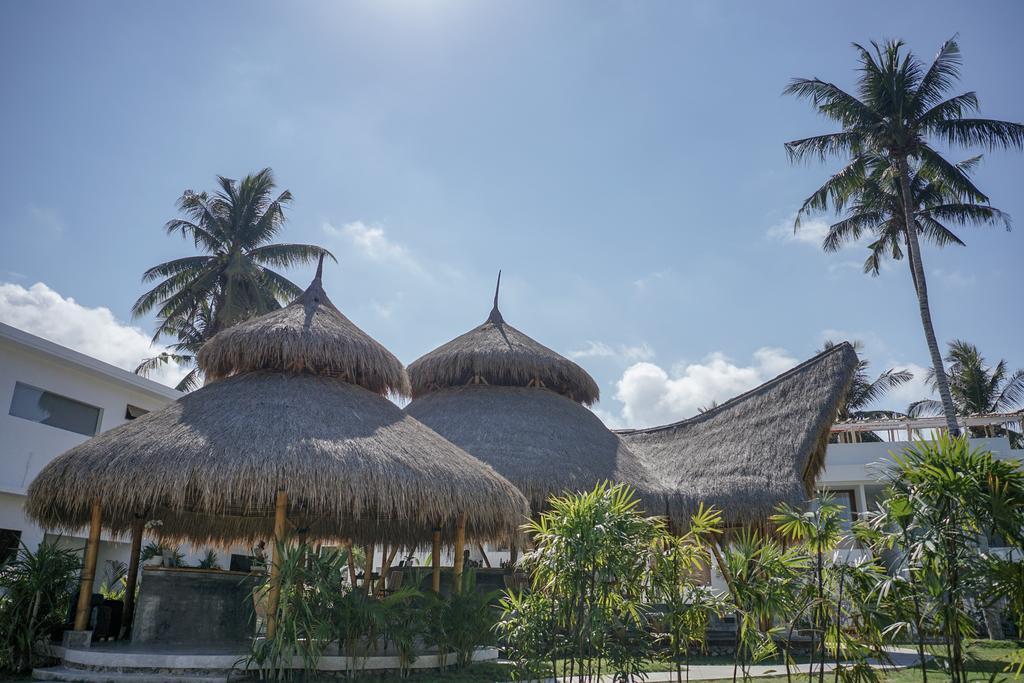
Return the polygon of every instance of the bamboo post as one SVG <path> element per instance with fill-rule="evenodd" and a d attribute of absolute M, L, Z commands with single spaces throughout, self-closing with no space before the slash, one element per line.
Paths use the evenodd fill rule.
<path fill-rule="evenodd" d="M 372 543 L 365 546 L 365 559 L 364 582 L 365 591 L 367 595 L 372 595 L 373 584 L 372 573 L 375 547 Z"/>
<path fill-rule="evenodd" d="M 267 609 L 267 624 L 266 633 L 267 639 L 271 639 L 275 636 L 277 624 L 277 613 L 280 596 L 280 582 L 279 577 L 281 560 L 280 553 L 284 543 L 286 525 L 287 503 L 287 491 L 279 490 L 276 495 L 275 511 L 273 561 L 271 565 L 270 581 L 271 585 Z"/>
<path fill-rule="evenodd" d="M 398 543 L 393 546 L 391 546 L 389 551 L 381 553 L 383 559 L 380 577 L 378 583 L 378 589 L 382 594 L 387 590 L 386 581 L 391 567 L 399 549 Z"/>
<path fill-rule="evenodd" d="M 84 631 L 88 629 L 90 620 L 92 591 L 94 581 L 98 555 L 102 517 L 101 504 L 99 498 L 95 498 L 91 505 L 91 512 L 89 534 L 85 552 L 84 563 L 81 576 L 78 601 L 74 625 L 75 631 Z"/>
<path fill-rule="evenodd" d="M 483 562 L 487 568 L 492 568 L 489 559 L 482 543 L 478 541 L 477 547 L 482 556 Z"/>
<path fill-rule="evenodd" d="M 135 594 L 137 582 L 142 539 L 145 523 L 145 519 L 141 516 L 136 516 L 132 528 L 130 553 L 126 581 L 125 594 L 123 604 L 124 615 L 123 620 L 126 632 L 130 634 L 133 617 Z"/>
<path fill-rule="evenodd" d="M 441 530 L 438 528 L 434 528 L 432 538 L 432 551 L 431 555 L 432 571 L 432 590 L 436 593 L 440 594 L 441 566 Z"/>
<path fill-rule="evenodd" d="M 462 593 L 463 555 L 465 540 L 466 512 L 461 512 L 458 518 L 455 540 L 455 545 L 454 570 L 453 574 L 454 584 L 453 589 L 454 593 Z"/>

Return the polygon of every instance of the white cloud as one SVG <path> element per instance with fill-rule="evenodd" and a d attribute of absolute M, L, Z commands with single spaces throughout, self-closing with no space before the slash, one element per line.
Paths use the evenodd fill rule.
<path fill-rule="evenodd" d="M 409 273 L 430 279 L 430 275 L 418 260 L 407 247 L 388 238 L 383 227 L 378 224 L 368 224 L 361 221 L 345 223 L 340 229 L 326 222 L 322 228 L 326 234 L 335 237 L 339 237 L 349 241 L 360 255 L 373 262 L 394 265 Z"/>
<path fill-rule="evenodd" d="M 794 230 L 794 222 L 797 215 L 793 214 L 769 228 L 766 233 L 769 238 L 787 242 L 793 242 L 820 247 L 830 227 L 829 223 L 822 219 L 802 219 L 799 230 Z"/>
<path fill-rule="evenodd" d="M 641 292 L 645 291 L 653 285 L 669 276 L 669 271 L 656 271 L 633 281 L 633 286 L 636 290 Z"/>
<path fill-rule="evenodd" d="M 15 327 L 132 372 L 143 358 L 154 356 L 163 351 L 162 347 L 151 345 L 149 335 L 139 328 L 119 321 L 107 307 L 90 308 L 80 305 L 71 297 L 65 298 L 40 281 L 27 289 L 17 284 L 0 282 L 0 320 Z M 173 386 L 187 373 L 187 369 L 172 363 L 164 366 L 149 376 L 156 381 Z"/>
<path fill-rule="evenodd" d="M 645 342 L 635 345 L 621 345 L 612 346 L 606 343 L 598 341 L 587 341 L 584 348 L 570 352 L 569 356 L 574 359 L 601 358 L 621 358 L 628 362 L 651 360 L 654 356 L 654 350 Z"/>
<path fill-rule="evenodd" d="M 631 426 L 648 426 L 667 423 L 695 415 L 701 407 L 710 405 L 714 401 L 723 402 L 760 384 L 794 366 L 798 362 L 782 349 L 762 348 L 755 352 L 750 364 L 738 365 L 720 352 L 710 353 L 703 362 L 678 365 L 670 371 L 650 362 L 638 362 L 626 369 L 616 384 L 615 399 L 622 403 L 621 423 Z"/>

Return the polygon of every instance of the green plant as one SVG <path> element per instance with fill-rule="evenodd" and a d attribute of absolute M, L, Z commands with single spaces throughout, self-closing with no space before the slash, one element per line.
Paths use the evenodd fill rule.
<path fill-rule="evenodd" d="M 171 545 L 158 542 L 149 541 L 144 545 L 140 554 L 140 561 L 143 562 L 156 557 L 163 557 L 168 553 L 171 557 L 172 566 L 177 567 L 183 566 L 185 561 L 184 556 L 177 545 Z"/>
<path fill-rule="evenodd" d="M 319 587 L 316 581 L 310 582 L 310 578 L 322 576 L 333 568 L 340 575 L 340 563 L 334 558 L 327 558 L 327 567 L 323 566 L 325 560 L 318 556 L 310 557 L 308 545 L 303 543 L 296 545 L 281 540 L 275 545 L 274 562 L 278 569 L 276 580 L 280 592 L 276 612 L 267 616 L 275 620 L 276 628 L 274 636 L 254 639 L 249 654 L 243 661 L 248 669 L 254 669 L 262 680 L 295 680 L 316 671 L 318 662 L 331 636 L 330 623 L 316 591 Z M 254 600 L 265 602 L 276 581 L 268 573 L 260 584 L 254 588 Z M 298 670 L 291 665 L 297 656 L 303 664 Z"/>
<path fill-rule="evenodd" d="M 100 587 L 99 592 L 103 595 L 104 599 L 122 601 L 124 598 L 127 585 L 127 572 L 128 568 L 125 563 L 117 560 L 108 560 L 104 580 Z"/>
<path fill-rule="evenodd" d="M 999 460 L 983 448 L 972 449 L 966 438 L 940 434 L 936 440 L 916 442 L 894 457 L 894 463 L 887 472 L 888 498 L 905 518 L 907 544 L 904 549 L 914 563 L 923 569 L 922 575 L 933 579 L 939 603 L 938 617 L 945 642 L 950 675 L 954 683 L 963 683 L 966 679 L 964 640 L 973 631 L 968 604 L 980 595 L 979 587 L 985 579 L 985 566 L 978 542 L 979 536 L 1001 534 L 1019 547 L 1024 520 L 1024 475 L 1017 462 Z"/>
<path fill-rule="evenodd" d="M 705 645 L 707 628 L 711 614 L 721 614 L 724 609 L 724 602 L 697 578 L 705 568 L 710 568 L 711 556 L 710 544 L 715 542 L 715 536 L 721 533 L 722 520 L 720 512 L 701 506 L 692 517 L 686 533 L 678 536 L 667 533 L 657 542 L 650 579 L 650 599 L 656 603 L 656 621 L 660 626 L 658 636 L 667 643 L 667 658 L 674 666 L 677 682 L 682 682 L 684 667 L 688 677 L 690 648 Z"/>
<path fill-rule="evenodd" d="M 562 663 L 561 676 L 579 676 L 587 680 L 600 679 L 602 665 L 606 660 L 596 655 L 608 653 L 607 661 L 616 677 L 633 676 L 647 655 L 647 643 L 636 635 L 647 633 L 647 570 L 656 542 L 666 532 L 663 520 L 642 515 L 637 498 L 628 486 L 604 483 L 589 492 L 553 497 L 548 501 L 549 509 L 523 528 L 533 536 L 534 549 L 522 557 L 520 565 L 532 574 L 532 590 L 546 594 L 550 601 L 557 630 L 555 650 Z"/>
<path fill-rule="evenodd" d="M 217 553 L 211 549 L 207 549 L 202 559 L 198 562 L 197 567 L 203 569 L 220 569 L 220 566 Z"/>
<path fill-rule="evenodd" d="M 15 556 L 0 567 L 0 669 L 20 672 L 30 668 L 41 659 L 35 650 L 36 645 L 64 623 L 71 606 L 72 597 L 80 568 L 80 561 L 75 550 L 59 548 L 56 542 L 43 541 L 34 552 L 22 544 Z"/>
<path fill-rule="evenodd" d="M 531 680 L 544 677 L 548 672 L 554 672 L 558 649 L 556 614 L 552 598 L 543 592 L 533 591 L 506 591 L 500 601 L 501 615 L 495 626 L 495 631 L 505 649 L 507 658 L 513 663 L 516 680 Z"/>

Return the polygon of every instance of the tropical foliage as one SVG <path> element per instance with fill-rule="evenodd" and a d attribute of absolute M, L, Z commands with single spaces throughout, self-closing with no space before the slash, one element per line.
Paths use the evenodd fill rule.
<path fill-rule="evenodd" d="M 384 596 L 370 595 L 361 587 L 354 589 L 349 580 L 349 554 L 346 550 L 323 549 L 318 553 L 305 542 L 291 543 L 277 544 L 276 551 L 280 596 L 275 614 L 276 628 L 273 636 L 255 639 L 249 654 L 241 663 L 265 680 L 301 680 L 314 670 L 329 645 L 337 642 L 340 653 L 348 657 L 350 676 L 361 673 L 367 657 L 377 654 L 397 655 L 402 676 L 407 676 L 418 655 L 424 648 L 439 654 L 444 668 L 462 669 L 470 664 L 475 650 L 493 640 L 492 631 L 497 614 L 493 603 L 498 597 L 477 592 L 469 571 L 462 593 L 444 596 L 405 587 Z M 272 584 L 268 575 L 255 591 L 256 602 L 266 604 Z M 302 668 L 294 668 L 291 663 L 297 659 Z"/>
<path fill-rule="evenodd" d="M 907 370 L 888 369 L 873 378 L 870 373 L 870 363 L 863 355 L 863 345 L 859 340 L 852 343 L 859 358 L 854 375 L 838 410 L 836 420 L 841 421 L 853 419 L 878 418 L 888 418 L 900 416 L 897 412 L 870 408 L 886 396 L 892 390 L 908 382 L 913 378 L 913 374 Z M 822 351 L 833 348 L 836 344 L 828 339 L 824 344 Z M 875 441 L 878 437 L 869 432 L 862 435 Z"/>
<path fill-rule="evenodd" d="M 275 195 L 276 183 L 271 169 L 266 168 L 239 181 L 217 176 L 218 189 L 211 193 L 186 190 L 176 203 L 183 217 L 170 220 L 165 225 L 166 232 L 191 240 L 201 254 L 174 259 L 149 268 L 143 275 L 143 282 L 157 283 L 136 301 L 132 310 L 134 317 L 156 311 L 157 321 L 153 342 L 166 335 L 175 339 L 168 352 L 143 362 L 136 371 L 143 374 L 166 362 L 192 363 L 200 345 L 219 331 L 249 317 L 271 311 L 299 295 L 301 289 L 275 269 L 311 262 L 323 255 L 334 257 L 322 247 L 304 244 L 273 243 L 285 225 L 285 210 L 293 196 L 287 190 Z M 198 371 L 194 369 L 182 381 L 178 388 L 191 389 L 199 383 Z"/>
<path fill-rule="evenodd" d="M 23 544 L 14 557 L 0 567 L 0 670 L 25 671 L 41 661 L 37 645 L 63 626 L 69 613 L 80 567 L 79 557 L 74 550 L 59 547 L 56 542 L 44 541 L 34 552 Z"/>
<path fill-rule="evenodd" d="M 994 366 L 990 366 L 975 345 L 962 340 L 953 340 L 948 346 L 946 373 L 949 379 L 950 389 L 957 413 L 963 416 L 994 413 L 1010 412 L 1024 408 L 1024 368 L 1010 373 L 1005 360 L 1001 360 Z M 915 417 L 941 413 L 941 403 L 926 399 L 911 404 L 909 414 Z M 1017 448 L 1021 447 L 1021 431 L 1008 431 L 1001 428 L 994 429 L 981 427 L 970 430 L 974 436 L 996 436 L 1007 433 Z M 927 379 L 930 385 L 935 386 L 934 373 L 929 372 Z"/>
<path fill-rule="evenodd" d="M 806 100 L 822 115 L 841 126 L 841 131 L 791 141 L 785 144 L 791 160 L 845 158 L 846 165 L 805 201 L 795 227 L 806 212 L 833 208 L 838 214 L 852 208 L 845 221 L 834 225 L 826 238 L 826 248 L 833 248 L 867 230 L 875 236 L 866 270 L 875 271 L 874 263 L 884 252 L 896 256 L 905 245 L 936 383 L 950 433 L 958 434 L 954 406 L 933 327 L 920 245 L 921 235 L 938 245 L 956 240 L 944 222 L 968 223 L 1001 221 L 1004 216 L 988 206 L 988 199 L 967 175 L 974 162 L 951 164 L 935 146 L 936 142 L 955 147 L 1020 148 L 1024 145 L 1024 124 L 975 117 L 979 101 L 974 91 L 949 96 L 959 76 L 961 57 L 956 38 L 945 41 L 930 66 L 905 49 L 901 40 L 871 45 L 871 50 L 854 43 L 858 56 L 856 95 L 820 78 L 795 78 L 784 92 Z"/>

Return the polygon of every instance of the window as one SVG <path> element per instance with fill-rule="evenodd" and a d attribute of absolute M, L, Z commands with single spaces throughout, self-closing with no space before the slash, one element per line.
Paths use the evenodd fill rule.
<path fill-rule="evenodd" d="M 16 556 L 20 546 L 21 534 L 21 530 L 0 529 L 0 565 L 4 564 Z"/>
<path fill-rule="evenodd" d="M 14 416 L 92 437 L 98 431 L 101 412 L 100 408 L 46 391 L 29 385 L 17 382 L 9 413 Z"/>
<path fill-rule="evenodd" d="M 125 420 L 133 420 L 146 414 L 150 411 L 130 404 L 126 404 Z"/>

